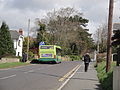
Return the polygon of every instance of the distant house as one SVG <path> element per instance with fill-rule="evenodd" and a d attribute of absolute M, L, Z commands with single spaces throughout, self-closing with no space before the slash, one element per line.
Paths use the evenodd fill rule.
<path fill-rule="evenodd" d="M 24 39 L 23 34 L 23 30 L 21 29 L 19 29 L 19 32 L 15 30 L 10 30 L 11 37 L 13 41 L 14 45 L 14 48 L 16 52 L 16 56 L 22 56 L 23 42 Z"/>

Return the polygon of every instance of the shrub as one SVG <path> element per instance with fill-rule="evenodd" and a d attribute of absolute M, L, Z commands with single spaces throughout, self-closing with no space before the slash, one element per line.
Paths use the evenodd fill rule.
<path fill-rule="evenodd" d="M 112 63 L 110 71 L 106 73 L 106 65 L 104 60 L 103 62 L 99 63 L 96 69 L 97 69 L 98 75 L 99 80 L 102 86 L 103 90 L 112 90 L 113 86 L 112 87 L 113 79 L 113 66 L 115 66 L 115 63 L 114 62 Z"/>
<path fill-rule="evenodd" d="M 29 50 L 29 55 L 28 60 L 30 60 L 30 61 L 34 59 L 34 53 L 30 51 Z"/>
<path fill-rule="evenodd" d="M 73 60 L 80 60 L 82 58 L 80 56 L 74 55 L 69 55 L 70 59 Z"/>

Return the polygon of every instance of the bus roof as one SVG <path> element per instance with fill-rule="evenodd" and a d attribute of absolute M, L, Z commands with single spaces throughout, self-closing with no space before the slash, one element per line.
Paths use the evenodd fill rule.
<path fill-rule="evenodd" d="M 61 47 L 56 45 L 39 45 L 42 46 L 53 46 L 57 48 L 61 49 Z"/>

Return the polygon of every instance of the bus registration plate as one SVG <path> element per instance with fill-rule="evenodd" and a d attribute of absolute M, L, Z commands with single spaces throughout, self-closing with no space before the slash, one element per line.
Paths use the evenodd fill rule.
<path fill-rule="evenodd" d="M 42 54 L 42 57 L 52 57 L 52 54 Z"/>

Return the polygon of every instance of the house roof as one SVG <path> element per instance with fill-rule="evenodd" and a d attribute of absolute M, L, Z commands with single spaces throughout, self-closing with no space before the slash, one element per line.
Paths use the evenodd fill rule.
<path fill-rule="evenodd" d="M 20 35 L 16 30 L 12 31 L 14 30 L 10 30 L 11 38 L 14 39 L 18 39 Z"/>

